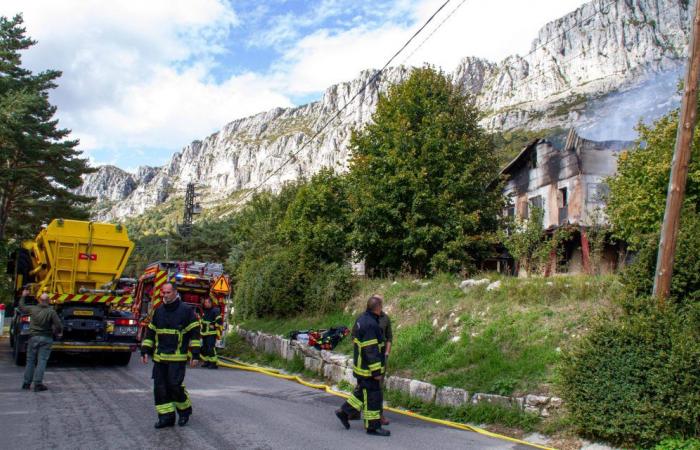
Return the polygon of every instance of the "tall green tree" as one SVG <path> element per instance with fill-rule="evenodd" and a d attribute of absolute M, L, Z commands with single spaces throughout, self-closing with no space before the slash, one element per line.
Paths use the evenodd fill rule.
<path fill-rule="evenodd" d="M 627 242 L 636 250 L 651 236 L 660 230 L 664 214 L 672 160 L 678 124 L 678 110 L 674 110 L 650 125 L 639 124 L 637 129 L 639 134 L 636 149 L 630 152 L 623 152 L 619 157 L 617 174 L 608 181 L 610 192 L 607 202 L 606 211 L 612 224 L 612 229 L 615 236 Z M 692 153 L 687 180 L 684 213 L 697 212 L 700 201 L 700 133 L 696 132 L 693 140 Z"/>
<path fill-rule="evenodd" d="M 86 206 L 91 199 L 71 193 L 71 189 L 77 188 L 82 182 L 81 175 L 92 171 L 76 147 L 79 141 L 68 139 L 70 130 L 59 128 L 55 118 L 56 108 L 49 102 L 49 91 L 57 87 L 55 82 L 61 75 L 60 71 L 48 70 L 35 74 L 21 66 L 21 52 L 37 43 L 27 36 L 21 14 L 11 19 L 0 17 L 0 168 L 0 239 L 33 235 L 41 223 L 54 217 L 73 218 L 87 218 Z"/>
<path fill-rule="evenodd" d="M 444 74 L 428 66 L 414 71 L 406 81 L 391 87 L 387 95 L 380 97 L 372 122 L 361 131 L 353 133 L 351 140 L 351 199 L 354 225 L 353 240 L 354 246 L 365 260 L 368 269 L 377 272 L 404 270 L 419 273 L 432 271 L 470 269 L 488 249 L 488 236 L 496 230 L 503 202 L 498 180 L 498 165 L 491 139 L 478 124 L 480 113 L 472 101 L 457 89 Z"/>

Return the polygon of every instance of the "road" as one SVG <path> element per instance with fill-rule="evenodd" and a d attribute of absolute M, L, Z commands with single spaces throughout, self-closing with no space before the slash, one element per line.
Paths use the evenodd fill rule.
<path fill-rule="evenodd" d="M 434 425 L 404 416 L 390 414 L 392 436 L 388 438 L 369 436 L 364 433 L 360 422 L 353 422 L 351 430 L 344 430 L 333 413 L 342 399 L 291 382 L 253 373 L 220 368 L 216 371 L 204 369 L 189 369 L 185 381 L 194 406 L 194 413 L 188 426 L 161 430 L 152 429 L 156 418 L 153 405 L 150 365 L 144 365 L 134 357 L 128 367 L 93 366 L 87 362 L 74 359 L 62 360 L 51 364 L 44 378 L 50 391 L 38 393 L 20 390 L 23 369 L 12 364 L 8 339 L 0 338 L 0 400 L 3 406 L 0 410 L 0 448 L 62 449 L 175 448 L 220 449 L 224 448 L 287 449 L 454 449 L 525 449 L 529 447 L 483 436 L 475 433 Z"/>

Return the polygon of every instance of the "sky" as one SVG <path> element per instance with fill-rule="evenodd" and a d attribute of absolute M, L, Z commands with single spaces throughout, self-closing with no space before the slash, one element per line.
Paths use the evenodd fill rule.
<path fill-rule="evenodd" d="M 23 54 L 23 65 L 34 71 L 55 69 L 63 71 L 58 88 L 51 92 L 60 126 L 72 130 L 72 137 L 80 139 L 80 148 L 94 165 L 113 164 L 131 172 L 141 165 L 163 165 L 172 154 L 194 140 L 205 138 L 233 120 L 273 108 L 298 105 L 319 99 L 328 86 L 355 78 L 363 69 L 380 68 L 445 0 L 276 0 L 258 1 L 218 0 L 1 0 L 0 16 L 23 14 L 28 35 L 39 42 Z M 583 0 L 452 0 L 395 62 L 410 65 L 433 64 L 451 72 L 466 55 L 498 61 L 512 54 L 527 53 L 541 26 L 581 6 Z"/>

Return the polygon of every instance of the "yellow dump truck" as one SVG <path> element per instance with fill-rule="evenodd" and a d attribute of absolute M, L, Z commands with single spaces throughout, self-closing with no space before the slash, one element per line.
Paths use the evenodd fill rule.
<path fill-rule="evenodd" d="M 131 311 L 133 301 L 132 292 L 137 280 L 120 278 L 135 245 L 129 239 L 125 227 L 113 224 L 56 219 L 42 229 L 33 241 L 25 241 L 20 249 L 13 254 L 12 263 L 8 268 L 14 277 L 15 307 L 19 304 L 21 293 L 26 287 L 31 293 L 28 303 L 46 293 L 62 321 L 64 330 L 62 335 L 54 341 L 53 351 L 98 353 L 107 355 L 110 361 L 117 364 L 126 365 L 136 347 L 137 323 Z M 30 317 L 16 309 L 10 329 L 10 336 L 15 362 L 19 365 L 25 364 L 26 346 L 29 336 Z"/>

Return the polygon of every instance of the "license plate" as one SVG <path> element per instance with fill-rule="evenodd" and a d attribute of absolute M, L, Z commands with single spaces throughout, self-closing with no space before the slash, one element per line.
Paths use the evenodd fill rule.
<path fill-rule="evenodd" d="M 92 316 L 94 315 L 94 311 L 90 310 L 74 310 L 73 314 L 77 316 Z"/>

